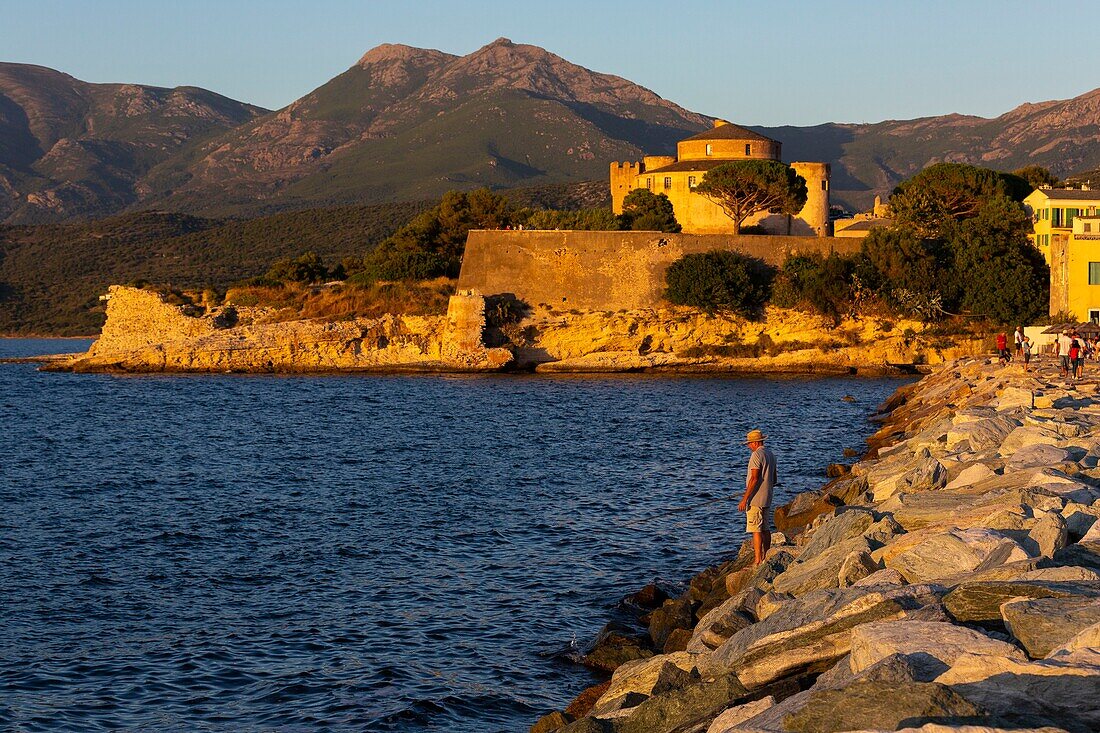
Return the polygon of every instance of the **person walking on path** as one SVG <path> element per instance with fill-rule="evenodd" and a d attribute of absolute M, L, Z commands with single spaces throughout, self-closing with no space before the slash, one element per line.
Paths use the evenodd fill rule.
<path fill-rule="evenodd" d="M 1015 352 L 1015 357 L 1020 357 L 1023 355 L 1024 345 L 1026 339 L 1022 326 L 1017 326 L 1014 334 Z"/>
<path fill-rule="evenodd" d="M 1021 348 L 1025 371 L 1030 371 L 1031 347 L 1030 338 L 1025 336 L 1023 341 L 1021 344 Z"/>
<path fill-rule="evenodd" d="M 738 506 L 739 511 L 746 512 L 747 532 L 752 533 L 755 558 L 755 565 L 761 565 L 770 547 L 771 537 L 770 512 L 774 487 L 777 482 L 776 460 L 774 454 L 763 444 L 767 436 L 757 429 L 747 432 L 745 444 L 752 452 L 748 463 L 745 494 Z"/>
<path fill-rule="evenodd" d="M 1070 372 L 1071 367 L 1069 357 L 1069 353 L 1072 340 L 1069 334 L 1069 330 L 1067 328 L 1057 339 L 1058 354 L 1060 361 L 1060 373 L 1062 377 L 1068 377 Z"/>

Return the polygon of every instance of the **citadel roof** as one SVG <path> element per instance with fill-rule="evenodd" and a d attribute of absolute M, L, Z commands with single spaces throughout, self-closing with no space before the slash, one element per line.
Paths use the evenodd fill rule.
<path fill-rule="evenodd" d="M 715 127 L 687 138 L 681 142 L 700 140 L 735 140 L 778 142 L 761 134 L 731 123 L 719 124 Z"/>

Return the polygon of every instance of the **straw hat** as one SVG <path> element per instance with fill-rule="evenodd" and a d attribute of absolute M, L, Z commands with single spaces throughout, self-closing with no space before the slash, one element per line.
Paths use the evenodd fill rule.
<path fill-rule="evenodd" d="M 756 442 L 763 442 L 768 437 L 758 429 L 755 429 L 748 432 L 746 436 L 745 444 Z"/>

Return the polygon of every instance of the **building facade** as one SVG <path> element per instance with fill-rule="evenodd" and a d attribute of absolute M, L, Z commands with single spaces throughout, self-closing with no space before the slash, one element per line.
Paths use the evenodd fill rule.
<path fill-rule="evenodd" d="M 1050 268 L 1050 314 L 1069 312 L 1078 320 L 1092 320 L 1100 323 L 1100 215 L 1100 192 L 1087 189 L 1062 189 L 1042 188 L 1034 191 L 1024 199 L 1024 205 L 1032 217 L 1034 229 L 1030 239 L 1043 255 Z"/>
<path fill-rule="evenodd" d="M 754 159 L 780 161 L 781 143 L 742 127 L 717 119 L 713 128 L 678 142 L 676 156 L 645 156 L 641 162 L 612 163 L 610 167 L 610 184 L 615 214 L 622 213 L 623 200 L 633 189 L 642 188 L 668 196 L 684 233 L 699 234 L 721 234 L 733 231 L 734 223 L 716 203 L 693 191 L 708 171 L 725 163 Z M 807 202 L 796 216 L 778 215 L 761 212 L 746 219 L 741 226 L 758 226 L 770 234 L 809 236 L 827 236 L 831 234 L 829 227 L 829 164 L 817 162 L 793 162 L 789 165 L 807 181 Z"/>

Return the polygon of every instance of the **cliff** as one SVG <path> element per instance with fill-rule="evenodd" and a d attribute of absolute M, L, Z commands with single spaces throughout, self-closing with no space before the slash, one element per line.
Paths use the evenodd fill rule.
<path fill-rule="evenodd" d="M 482 342 L 485 301 L 479 296 L 454 296 L 447 316 L 394 316 L 333 322 L 309 321 L 277 322 L 268 309 L 228 305 L 198 313 L 196 307 L 169 304 L 161 293 L 113 285 L 108 296 L 107 319 L 101 334 L 88 352 L 67 362 L 53 362 L 49 367 L 79 371 L 202 372 L 317 372 L 339 370 L 438 370 L 455 371 L 500 369 L 513 358 L 507 350 L 486 348 Z"/>
<path fill-rule="evenodd" d="M 1095 377 L 1067 384 L 1052 359 L 1043 359 L 1028 373 L 1020 365 L 973 358 L 953 362 L 898 392 L 884 405 L 868 454 L 818 491 L 801 494 L 775 511 L 772 548 L 758 567 L 747 541 L 736 557 L 692 577 L 686 593 L 671 598 L 652 584 L 623 602 L 641 613 L 637 632 L 610 624 L 584 658 L 591 667 L 615 671 L 609 680 L 583 693 L 563 712 L 550 713 L 533 726 L 532 733 L 619 733 L 837 731 L 1081 731 L 1100 731 L 1100 393 Z"/>
<path fill-rule="evenodd" d="M 502 369 L 568 372 L 592 372 L 648 370 L 765 373 L 880 373 L 892 371 L 892 365 L 933 364 L 983 350 L 982 339 L 921 336 L 921 324 L 877 319 L 846 320 L 836 326 L 820 318 L 795 311 L 769 309 L 762 322 L 686 308 L 559 312 L 546 305 L 522 312 L 507 298 L 486 298 L 469 291 L 451 297 L 447 316 L 386 315 L 375 319 L 284 321 L 273 310 L 229 304 L 214 308 L 172 304 L 158 292 L 114 285 L 107 296 L 107 319 L 100 336 L 86 354 L 49 362 L 49 368 L 84 371 L 187 372 L 308 372 L 370 370 L 494 371 Z"/>

